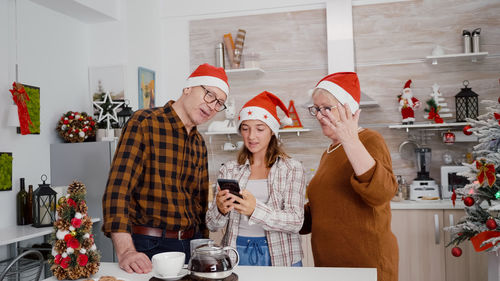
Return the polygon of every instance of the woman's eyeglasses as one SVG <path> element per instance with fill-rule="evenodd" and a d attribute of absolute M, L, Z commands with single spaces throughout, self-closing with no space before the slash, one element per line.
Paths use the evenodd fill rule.
<path fill-rule="evenodd" d="M 333 106 L 324 106 L 320 107 L 312 105 L 308 107 L 309 112 L 312 116 L 316 116 L 319 111 L 322 115 L 326 115 L 327 113 L 327 111 L 331 111 L 331 109 L 337 108 L 337 105 Z"/>
<path fill-rule="evenodd" d="M 220 112 L 226 109 L 227 108 L 223 100 L 217 99 L 216 94 L 208 90 L 202 85 L 199 86 L 205 91 L 204 100 L 207 104 L 211 104 L 215 102 L 216 102 L 215 105 L 214 111 L 215 110 L 218 112 Z"/>

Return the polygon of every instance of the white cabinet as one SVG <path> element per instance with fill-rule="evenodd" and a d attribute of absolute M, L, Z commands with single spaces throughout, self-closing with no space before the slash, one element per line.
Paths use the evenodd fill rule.
<path fill-rule="evenodd" d="M 398 239 L 399 251 L 399 281 L 437 281 L 448 280 L 458 281 L 462 280 L 487 281 L 487 255 L 484 253 L 476 253 L 472 248 L 469 242 L 462 243 L 461 247 L 463 251 L 462 256 L 457 258 L 451 255 L 451 246 L 447 248 L 445 246 L 449 241 L 449 233 L 444 231 L 443 228 L 450 225 L 450 214 L 455 222 L 464 215 L 464 210 L 444 210 L 440 209 L 432 210 L 396 210 L 392 209 L 392 230 Z"/>

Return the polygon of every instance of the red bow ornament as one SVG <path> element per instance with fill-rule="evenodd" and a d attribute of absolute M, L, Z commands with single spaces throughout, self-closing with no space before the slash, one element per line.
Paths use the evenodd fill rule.
<path fill-rule="evenodd" d="M 500 126 L 500 114 L 496 113 L 494 113 L 494 116 L 497 121 L 498 121 L 498 122 Z"/>
<path fill-rule="evenodd" d="M 18 114 L 20 123 L 21 133 L 22 135 L 31 134 L 29 127 L 32 123 L 28 110 L 26 102 L 30 100 L 30 99 L 21 83 L 13 82 L 13 88 L 9 90 L 12 93 L 13 99 L 16 104 L 18 108 Z"/>
<path fill-rule="evenodd" d="M 433 106 L 430 110 L 428 117 L 429 120 L 433 120 L 437 123 L 443 123 L 443 120 L 437 112 Z"/>
<path fill-rule="evenodd" d="M 483 163 L 483 161 L 477 161 L 476 159 L 476 167 L 479 171 L 477 178 L 481 186 L 483 184 L 486 178 L 489 187 L 492 187 L 496 180 L 496 173 L 494 164 L 489 163 L 487 164 Z"/>

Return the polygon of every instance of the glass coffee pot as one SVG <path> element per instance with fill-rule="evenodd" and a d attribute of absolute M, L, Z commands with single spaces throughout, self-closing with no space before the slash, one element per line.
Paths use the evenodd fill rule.
<path fill-rule="evenodd" d="M 232 247 L 221 247 L 210 243 L 196 248 L 188 264 L 188 268 L 193 275 L 203 278 L 216 279 L 222 279 L 227 277 L 232 274 L 232 270 L 239 264 L 239 256 L 237 250 Z M 236 259 L 234 263 L 232 262 L 229 253 L 232 251 L 236 255 Z"/>

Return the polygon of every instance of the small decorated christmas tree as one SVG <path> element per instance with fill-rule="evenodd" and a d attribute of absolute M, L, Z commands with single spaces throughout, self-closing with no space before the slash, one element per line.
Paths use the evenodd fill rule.
<path fill-rule="evenodd" d="M 469 171 L 461 174 L 469 179 L 470 183 L 462 188 L 456 190 L 452 197 L 454 201 L 458 195 L 464 200 L 466 215 L 455 225 L 444 229 L 451 232 L 453 239 L 447 246 L 454 245 L 451 253 L 455 256 L 460 256 L 462 252 L 458 245 L 467 240 L 471 241 L 476 251 L 495 251 L 500 248 L 500 226 L 500 215 L 498 211 L 500 210 L 500 183 L 498 180 L 497 174 L 500 168 L 500 99 L 498 101 L 482 101 L 487 107 L 487 113 L 478 116 L 478 120 L 470 119 L 466 120 L 472 125 L 468 130 L 478 136 L 479 144 L 475 145 L 473 153 L 476 160 L 471 164 L 466 164 L 470 169 Z M 486 204 L 480 205 L 486 201 L 488 207 L 483 209 Z"/>
<path fill-rule="evenodd" d="M 447 103 L 443 102 L 445 100 L 439 90 L 440 86 L 436 83 L 432 87 L 433 91 L 430 95 L 431 99 L 427 100 L 426 102 L 428 106 L 425 110 L 428 114 L 424 117 L 429 120 L 433 120 L 437 123 L 443 123 L 443 118 L 452 117 L 452 115 L 449 108 L 447 108 Z"/>
<path fill-rule="evenodd" d="M 100 263 L 100 255 L 96 248 L 92 233 L 92 223 L 91 219 L 87 214 L 87 206 L 85 201 L 86 189 L 85 185 L 80 182 L 74 181 L 68 188 L 66 196 L 59 199 L 57 208 L 58 218 L 54 224 L 53 242 L 52 253 L 48 261 L 54 276 L 60 280 L 65 279 L 76 279 L 89 277 L 98 271 Z"/>

